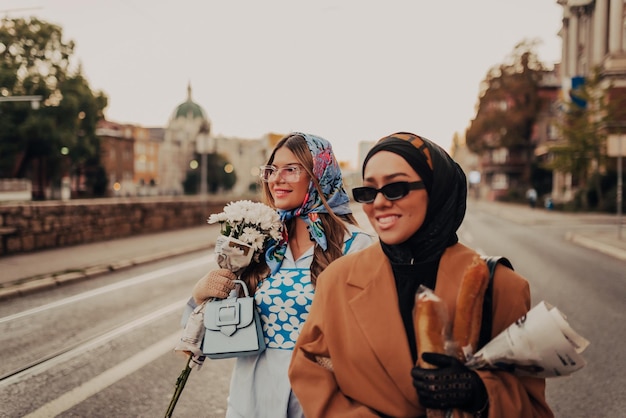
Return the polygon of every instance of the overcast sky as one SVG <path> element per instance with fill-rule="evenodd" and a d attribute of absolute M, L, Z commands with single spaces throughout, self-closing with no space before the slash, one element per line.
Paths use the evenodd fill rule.
<path fill-rule="evenodd" d="M 191 82 L 194 100 L 204 108 L 212 124 L 212 133 L 245 138 L 258 138 L 268 132 L 285 133 L 296 131 L 315 133 L 331 141 L 340 160 L 356 161 L 358 141 L 371 141 L 400 130 L 421 134 L 449 149 L 454 132 L 464 132 L 474 115 L 480 86 L 489 68 L 502 63 L 518 43 L 526 39 L 539 39 L 538 55 L 548 66 L 561 60 L 561 40 L 557 34 L 561 26 L 562 10 L 555 0 L 251 0 L 104 0 L 0 0 L 0 14 L 11 17 L 35 16 L 63 27 L 64 39 L 76 41 L 76 55 L 93 90 L 101 90 L 110 98 L 105 117 L 116 122 L 165 127 L 175 107 L 186 100 L 187 86 Z"/>

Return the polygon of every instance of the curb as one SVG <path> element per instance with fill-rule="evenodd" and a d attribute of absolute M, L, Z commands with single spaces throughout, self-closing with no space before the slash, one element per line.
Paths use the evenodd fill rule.
<path fill-rule="evenodd" d="M 581 246 L 587 248 L 600 252 L 618 259 L 626 261 L 626 251 L 615 247 L 611 245 L 600 242 L 591 238 L 586 237 L 572 232 L 567 232 L 565 238 L 569 241 Z"/>
<path fill-rule="evenodd" d="M 205 251 L 214 247 L 214 243 L 209 244 L 199 244 L 146 255 L 141 255 L 131 259 L 117 261 L 112 264 L 103 264 L 83 267 L 72 271 L 64 271 L 20 279 L 6 284 L 0 288 L 0 300 L 5 300 L 16 297 L 23 296 L 55 287 L 95 277 L 103 274 L 121 270 L 177 256 L 201 251 Z"/>

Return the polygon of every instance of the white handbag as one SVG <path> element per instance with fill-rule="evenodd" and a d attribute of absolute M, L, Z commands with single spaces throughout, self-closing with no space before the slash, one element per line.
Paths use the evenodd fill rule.
<path fill-rule="evenodd" d="M 229 297 L 225 299 L 211 301 L 206 303 L 204 311 L 204 323 L 205 331 L 202 346 L 203 355 L 212 359 L 238 357 L 258 354 L 265 350 L 266 346 L 259 314 L 254 303 L 254 298 L 249 295 L 248 288 L 242 280 L 234 280 L 243 287 L 245 297 Z"/>

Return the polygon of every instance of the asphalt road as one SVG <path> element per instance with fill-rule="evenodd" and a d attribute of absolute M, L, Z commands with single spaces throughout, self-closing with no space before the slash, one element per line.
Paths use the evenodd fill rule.
<path fill-rule="evenodd" d="M 180 335 L 180 320 L 184 304 L 195 281 L 207 270 L 214 267 L 211 255 L 206 253 L 194 253 L 100 277 L 3 303 L 0 308 L 0 344 L 3 360 L 0 366 L 0 417 L 50 417 L 148 417 L 163 416 L 170 400 L 176 380 L 185 363 L 184 357 L 173 352 L 173 348 Z M 207 362 L 200 371 L 194 370 L 177 408 L 175 416 L 192 416 L 215 417 L 223 416 L 232 360 Z"/>
<path fill-rule="evenodd" d="M 507 256 L 512 262 L 515 269 L 530 281 L 533 306 L 543 300 L 555 306 L 566 315 L 569 323 L 576 331 L 591 342 L 583 355 L 589 364 L 569 377 L 550 378 L 547 382 L 547 397 L 557 417 L 612 417 L 623 416 L 626 409 L 626 399 L 623 395 L 626 379 L 623 373 L 626 363 L 621 355 L 623 342 L 626 338 L 624 301 L 626 297 L 626 264 L 621 260 L 577 245 L 565 239 L 567 232 L 598 226 L 589 224 L 586 217 L 565 217 L 548 225 L 541 223 L 517 223 L 491 216 L 488 212 L 470 211 L 460 231 L 461 240 L 487 254 Z"/>
<path fill-rule="evenodd" d="M 195 281 L 206 271 L 214 266 L 210 251 L 205 250 L 129 268 L 4 301 L 0 305 L 0 417 L 158 417 L 164 414 L 185 361 L 172 350 L 181 332 L 179 323 L 184 303 Z M 624 339 L 624 298 L 626 275 L 624 261 L 576 245 L 564 239 L 565 232 L 589 227 L 588 221 L 573 217 L 549 224 L 517 223 L 470 206 L 466 220 L 459 232 L 460 240 L 486 254 L 508 256 L 518 271 L 530 280 L 534 305 L 542 300 L 550 302 L 566 314 L 572 327 L 592 343 L 584 353 L 588 365 L 570 377 L 550 379 L 548 383 L 548 399 L 558 418 L 621 416 L 626 407 L 622 394 L 626 380 L 620 346 Z M 173 416 L 223 417 L 233 360 L 206 361 L 201 370 L 193 370 Z M 367 227 L 363 213 L 357 213 L 358 220 Z"/>

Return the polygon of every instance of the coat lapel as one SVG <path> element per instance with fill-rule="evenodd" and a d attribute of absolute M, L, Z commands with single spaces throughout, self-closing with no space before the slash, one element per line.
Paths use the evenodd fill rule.
<path fill-rule="evenodd" d="M 382 368 L 384 375 L 393 376 L 392 380 L 398 390 L 409 402 L 414 404 L 417 400 L 410 373 L 413 364 L 409 347 L 406 340 L 406 334 L 399 310 L 395 283 L 391 267 L 378 243 L 362 251 L 364 263 L 359 267 L 360 272 L 351 276 L 348 284 L 357 288 L 348 302 L 355 317 L 360 319 L 356 323 L 360 327 Z M 375 259 L 377 262 L 368 262 Z"/>

